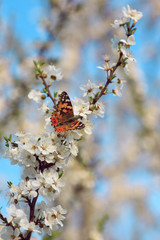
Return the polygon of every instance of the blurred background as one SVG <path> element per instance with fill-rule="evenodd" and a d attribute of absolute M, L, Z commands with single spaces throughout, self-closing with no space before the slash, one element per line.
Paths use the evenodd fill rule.
<path fill-rule="evenodd" d="M 102 97 L 106 109 L 104 118 L 91 119 L 94 124 L 93 134 L 80 143 L 78 158 L 68 163 L 63 179 L 67 182 L 57 202 L 69 211 L 63 229 L 50 238 L 35 235 L 33 239 L 87 240 L 160 240 L 160 234 L 160 143 L 159 127 L 160 111 L 159 105 L 160 99 L 159 89 L 160 85 L 160 36 L 159 32 L 160 24 L 160 1 L 156 0 L 125 1 L 107 0 L 29 0 L 25 1 L 17 0 L 0 0 L 0 7 L 0 119 L 1 151 L 0 184 L 2 212 L 6 213 L 5 209 L 7 201 L 7 181 L 12 181 L 15 185 L 19 182 L 22 170 L 16 166 L 11 166 L 9 159 L 3 159 L 3 153 L 5 149 L 3 137 L 21 131 L 37 134 L 43 132 L 44 120 L 36 104 L 29 100 L 27 96 L 30 89 L 41 89 L 42 85 L 35 78 L 33 60 L 43 61 L 54 64 L 63 70 L 64 80 L 56 83 L 54 91 L 59 90 L 67 90 L 72 99 L 76 96 L 81 97 L 80 85 L 86 84 L 89 78 L 92 82 L 105 82 L 105 73 L 96 67 L 103 64 L 103 54 L 112 55 L 111 44 L 110 40 L 116 32 L 110 25 L 116 19 L 122 16 L 122 7 L 128 4 L 132 7 L 143 13 L 143 18 L 138 22 L 135 37 L 136 45 L 132 47 L 133 55 L 137 61 L 131 69 L 129 75 L 125 75 L 123 71 L 119 70 L 118 75 L 127 81 L 121 97 L 109 95 Z"/>

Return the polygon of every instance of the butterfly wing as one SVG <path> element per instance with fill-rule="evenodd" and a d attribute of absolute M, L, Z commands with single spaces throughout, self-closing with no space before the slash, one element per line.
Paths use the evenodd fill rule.
<path fill-rule="evenodd" d="M 69 121 L 59 126 L 55 127 L 55 130 L 59 132 L 65 132 L 69 130 L 79 130 L 84 128 L 85 126 L 82 122 L 78 121 L 74 121 L 70 122 Z"/>
<path fill-rule="evenodd" d="M 75 120 L 73 112 L 73 109 L 71 101 L 68 95 L 64 90 L 59 96 L 59 100 L 58 102 L 56 111 L 53 112 L 51 116 L 51 125 L 53 125 L 56 131 L 59 132 L 65 132 L 69 130 L 74 130 L 78 129 L 79 130 L 85 127 L 85 126 L 82 122 Z"/>
<path fill-rule="evenodd" d="M 68 95 L 64 90 L 59 96 L 60 97 L 59 100 L 57 107 L 57 111 L 59 112 L 62 117 L 62 121 L 65 122 L 65 120 L 69 119 L 73 117 L 74 117 L 72 104 L 70 99 Z"/>
<path fill-rule="evenodd" d="M 51 124 L 55 127 L 60 125 L 67 121 L 67 119 L 73 118 L 74 117 L 72 104 L 70 99 L 68 95 L 64 90 L 59 96 L 59 100 L 58 102 L 56 111 L 53 112 L 51 116 Z"/>

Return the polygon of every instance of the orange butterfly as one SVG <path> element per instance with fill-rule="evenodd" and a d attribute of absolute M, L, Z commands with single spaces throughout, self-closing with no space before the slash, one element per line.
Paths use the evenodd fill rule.
<path fill-rule="evenodd" d="M 70 99 L 68 95 L 64 90 L 59 96 L 59 100 L 57 105 L 57 109 L 52 113 L 51 118 L 51 126 L 52 124 L 57 132 L 65 132 L 69 130 L 74 130 L 78 129 L 79 130 L 84 128 L 86 126 L 80 121 L 78 121 L 79 116 L 74 116 L 72 104 Z"/>

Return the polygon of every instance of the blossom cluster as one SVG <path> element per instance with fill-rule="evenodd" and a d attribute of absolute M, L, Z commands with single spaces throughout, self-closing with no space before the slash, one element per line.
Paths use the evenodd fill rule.
<path fill-rule="evenodd" d="M 125 35 L 120 38 L 115 35 L 114 35 L 113 39 L 111 39 L 112 44 L 112 48 L 118 60 L 115 64 L 115 62 L 111 63 L 109 56 L 105 56 L 105 63 L 102 68 L 101 66 L 97 67 L 105 71 L 107 74 L 108 83 L 115 83 L 116 87 L 110 92 L 115 96 L 120 96 L 122 95 L 121 91 L 125 82 L 127 81 L 123 80 L 122 80 L 116 76 L 115 72 L 117 68 L 121 66 L 124 70 L 126 74 L 129 74 L 129 70 L 131 63 L 135 62 L 136 60 L 132 56 L 132 52 L 130 51 L 130 47 L 136 44 L 134 34 L 136 30 L 135 25 L 139 19 L 143 16 L 142 13 L 134 9 L 131 9 L 129 5 L 128 4 L 126 9 L 124 6 L 122 10 L 123 14 L 124 15 L 120 18 L 115 20 L 113 24 L 110 25 L 117 30 L 117 31 L 123 29 L 123 34 Z M 108 93 L 108 91 L 105 92 Z"/>
<path fill-rule="evenodd" d="M 8 182 L 10 193 L 10 207 L 7 209 L 9 216 L 5 218 L 0 212 L 1 223 L 6 226 L 3 229 L 2 239 L 30 239 L 32 232 L 45 233 L 51 235 L 52 232 L 63 226 L 63 222 L 66 212 L 61 205 L 53 206 L 56 198 L 64 185 L 62 178 L 67 161 L 77 156 L 78 152 L 78 143 L 85 134 L 92 134 L 93 125 L 90 120 L 92 116 L 104 117 L 104 103 L 99 101 L 102 95 L 108 94 L 108 86 L 115 77 L 114 73 L 119 65 L 125 67 L 129 58 L 126 52 L 129 46 L 133 45 L 134 39 L 133 33 L 135 22 L 141 16 L 134 10 L 133 12 L 128 6 L 128 10 L 123 11 L 124 17 L 120 20 L 115 20 L 114 27 L 123 26 L 126 30 L 129 37 L 125 40 L 118 40 L 116 46 L 120 56 L 117 64 L 110 66 L 110 60 L 105 60 L 106 64 L 102 69 L 107 72 L 107 81 L 105 84 L 101 83 L 95 84 L 89 80 L 86 85 L 79 86 L 83 93 L 83 98 L 76 98 L 72 101 L 68 98 L 63 107 L 59 97 L 60 92 L 55 92 L 53 97 L 50 91 L 50 87 L 55 81 L 59 81 L 63 79 L 62 71 L 51 65 L 43 69 L 43 64 L 34 62 L 36 68 L 35 72 L 37 79 L 42 80 L 44 87 L 42 91 L 36 90 L 32 90 L 28 95 L 29 99 L 33 100 L 39 104 L 39 109 L 43 112 L 45 120 L 45 133 L 35 136 L 28 133 L 17 133 L 16 136 L 17 139 L 13 141 L 11 135 L 9 138 L 5 137 L 7 149 L 5 156 L 11 160 L 11 164 L 17 164 L 24 168 L 21 181 L 18 186 Z M 60 126 L 73 123 L 73 127 L 79 119 L 82 123 L 83 129 L 76 128 L 63 131 L 59 131 L 52 125 L 50 120 L 52 112 L 56 112 L 59 117 L 57 120 Z M 49 97 L 54 106 L 52 110 L 50 108 L 50 103 L 45 100 Z M 73 116 L 69 117 L 67 110 L 67 104 Z M 39 200 L 40 196 L 48 201 L 48 204 Z M 122 80 L 117 79 L 117 84 L 122 85 Z M 130 26 L 131 20 L 133 20 L 132 26 Z M 58 115 L 62 113 L 67 116 Z M 116 94 L 114 89 L 113 93 Z M 136 13 L 138 16 L 136 19 Z"/>
<path fill-rule="evenodd" d="M 18 239 L 25 238 L 32 232 L 45 233 L 49 234 L 53 231 L 63 226 L 62 220 L 65 218 L 66 210 L 59 205 L 54 207 L 48 207 L 44 201 L 38 203 L 38 197 L 40 196 L 46 199 L 51 205 L 60 192 L 64 184 L 62 177 L 68 159 L 77 156 L 78 152 L 78 142 L 81 138 L 83 134 L 91 134 L 93 126 L 87 117 L 93 113 L 102 116 L 104 115 L 104 109 L 100 108 L 94 111 L 90 111 L 90 104 L 86 97 L 73 100 L 73 104 L 74 114 L 79 116 L 85 125 L 85 129 L 81 130 L 66 131 L 65 133 L 60 133 L 55 130 L 50 121 L 51 111 L 48 105 L 45 101 L 47 93 L 39 90 L 32 90 L 27 96 L 39 104 L 39 109 L 43 112 L 46 123 L 45 128 L 45 133 L 35 136 L 34 136 L 29 133 L 16 133 L 15 135 L 17 139 L 14 142 L 11 137 L 7 139 L 7 148 L 5 156 L 11 160 L 11 164 L 17 164 L 24 169 L 21 180 L 18 186 L 17 186 L 12 183 L 9 184 L 10 192 L 10 206 L 7 210 L 10 217 L 4 218 L 1 215 L 1 223 L 8 225 L 3 228 L 4 232 L 2 235 L 3 239 L 14 237 Z M 48 66 L 43 72 L 45 75 L 45 83 L 51 80 L 54 73 L 54 79 L 60 78 L 60 70 L 58 70 L 53 66 Z M 23 235 L 24 229 L 27 232 Z M 9 230 L 6 231 L 9 225 Z"/>
<path fill-rule="evenodd" d="M 64 185 L 64 183 L 61 179 L 63 171 L 64 160 L 66 160 L 66 154 L 69 155 L 70 151 L 66 146 L 60 143 L 61 139 L 56 138 L 55 134 L 42 134 L 41 136 L 35 137 L 27 133 L 25 134 L 17 133 L 18 140 L 10 143 L 5 156 L 11 159 L 11 164 L 17 164 L 24 167 L 22 178 L 18 186 L 11 183 L 10 186 L 10 206 L 7 211 L 11 215 L 5 219 L 6 223 L 12 228 L 11 234 L 17 234 L 18 231 L 21 236 L 22 234 L 20 228 L 29 231 L 36 231 L 40 233 L 44 231 L 51 234 L 51 230 L 58 229 L 59 226 L 63 226 L 62 221 L 66 212 L 60 205 L 55 207 L 47 207 L 44 202 L 39 203 L 36 208 L 34 204 L 40 195 L 45 198 L 50 202 L 54 200 L 56 196 L 60 193 L 61 189 Z M 2 236 L 9 235 L 8 229 Z M 58 145 L 61 146 L 59 149 Z M 57 151 L 61 149 L 61 151 Z"/>

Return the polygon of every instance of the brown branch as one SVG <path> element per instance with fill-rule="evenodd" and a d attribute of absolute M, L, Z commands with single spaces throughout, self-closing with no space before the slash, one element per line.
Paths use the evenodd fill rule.
<path fill-rule="evenodd" d="M 29 222 L 33 221 L 35 216 L 34 215 L 35 206 L 38 198 L 38 193 L 37 191 L 37 196 L 34 198 L 33 198 L 32 202 L 29 203 L 30 209 L 30 211 Z M 32 233 L 33 231 L 28 230 L 27 233 L 26 237 L 23 239 L 27 240 L 30 240 L 31 238 Z"/>
<path fill-rule="evenodd" d="M 8 223 L 7 218 L 5 218 L 2 214 L 1 212 L 0 214 L 0 218 L 6 225 L 7 227 L 8 225 L 11 226 L 13 225 L 10 223 Z"/>
<path fill-rule="evenodd" d="M 55 108 L 57 108 L 57 106 L 55 98 L 53 98 L 49 89 L 50 86 L 47 84 L 43 75 L 39 75 L 39 76 L 42 80 L 45 87 L 46 88 L 48 97 L 50 97 L 54 104 Z"/>
<path fill-rule="evenodd" d="M 122 64 L 121 59 L 123 55 L 123 54 L 124 53 L 120 52 L 119 58 L 116 65 L 110 70 L 110 74 L 107 78 L 107 81 L 105 85 L 102 89 L 98 96 L 97 97 L 93 99 L 92 104 L 94 104 L 100 99 L 103 94 L 104 96 L 104 93 L 110 83 L 112 83 L 112 77 L 117 68 Z"/>

